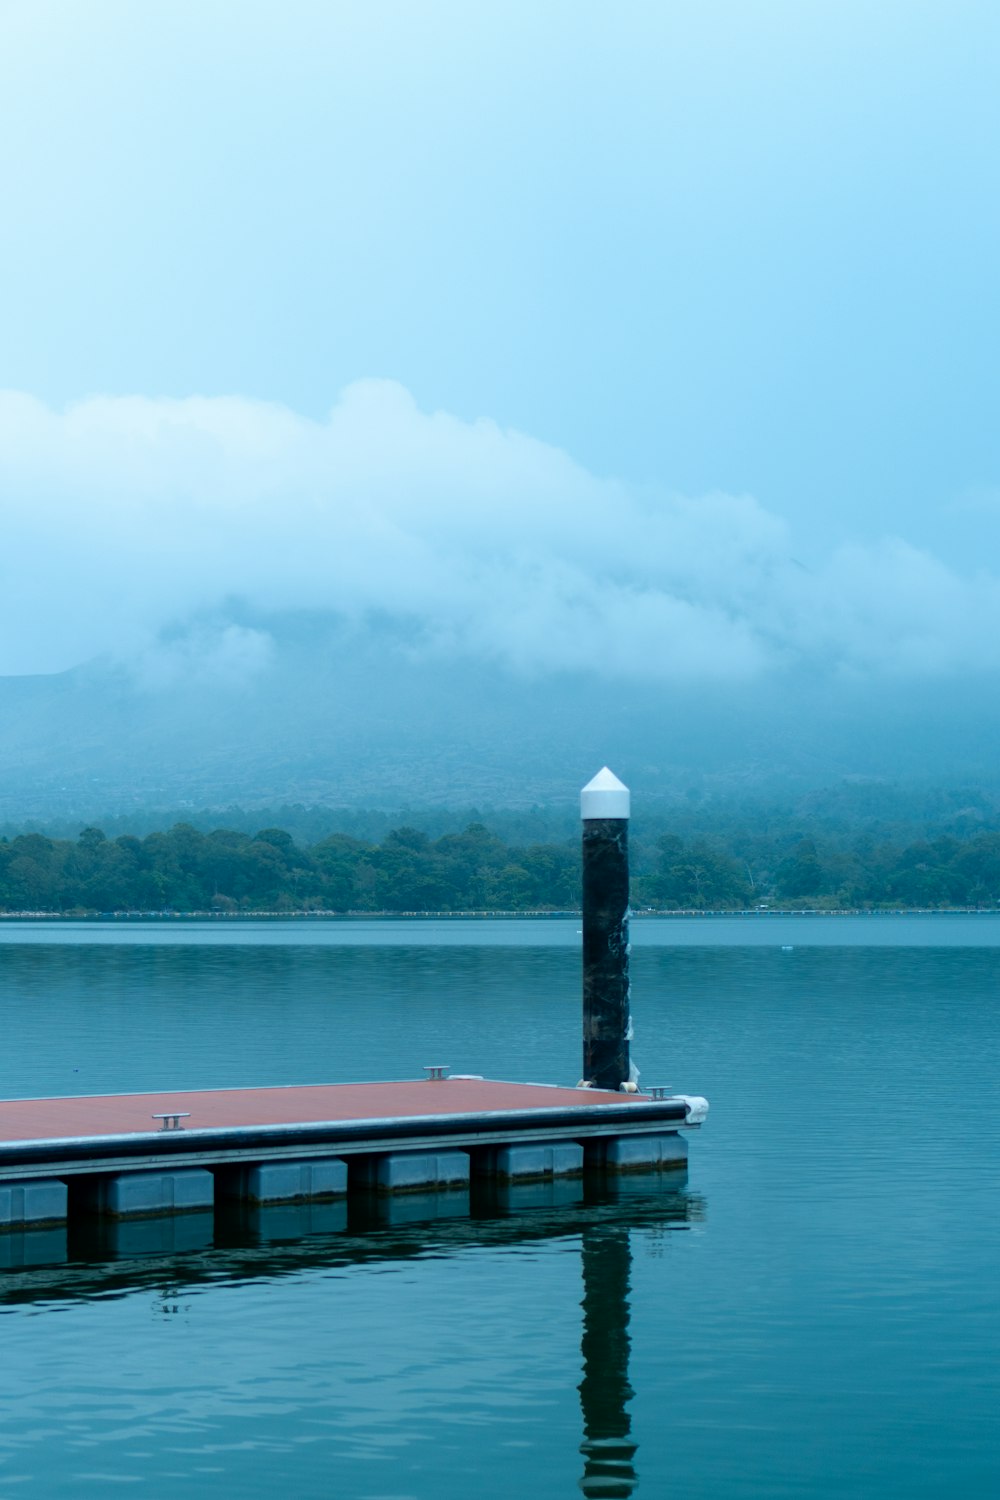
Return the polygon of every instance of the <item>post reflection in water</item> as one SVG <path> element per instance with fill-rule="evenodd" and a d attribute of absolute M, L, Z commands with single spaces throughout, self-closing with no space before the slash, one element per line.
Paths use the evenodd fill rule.
<path fill-rule="evenodd" d="M 602 1225 L 582 1230 L 583 1324 L 581 1343 L 583 1377 L 579 1387 L 584 1436 L 581 1448 L 585 1464 L 580 1486 L 586 1496 L 631 1496 L 637 1480 L 633 1459 L 637 1448 L 631 1437 L 631 1420 L 627 1407 L 634 1393 L 629 1378 L 630 1338 L 628 1329 L 631 1262 L 630 1230 L 626 1227 Z"/>
<path fill-rule="evenodd" d="M 618 1190 L 620 1217 L 618 1222 L 601 1219 L 581 1228 L 581 1258 L 583 1287 L 581 1351 L 582 1379 L 579 1387 L 583 1432 L 581 1450 L 585 1465 L 579 1488 L 590 1497 L 629 1497 L 639 1480 L 634 1460 L 638 1446 L 632 1437 L 628 1405 L 635 1394 L 630 1379 L 631 1338 L 629 1333 L 632 1256 L 631 1235 L 635 1229 L 677 1227 L 704 1216 L 704 1201 L 685 1192 L 687 1173 L 671 1174 L 670 1190 L 663 1184 L 658 1192 L 648 1176 L 620 1180 Z"/>

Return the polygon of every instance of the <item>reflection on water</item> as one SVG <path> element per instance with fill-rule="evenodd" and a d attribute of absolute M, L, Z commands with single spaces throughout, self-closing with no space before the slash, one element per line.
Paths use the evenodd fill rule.
<path fill-rule="evenodd" d="M 214 1237 L 214 1213 L 210 1210 L 121 1220 L 83 1216 L 70 1220 L 66 1257 L 74 1260 L 135 1259 L 181 1255 L 211 1248 Z"/>
<path fill-rule="evenodd" d="M 636 1445 L 631 1438 L 631 1420 L 627 1407 L 634 1394 L 629 1377 L 629 1303 L 631 1260 L 629 1229 L 618 1224 L 584 1228 L 581 1253 L 584 1292 L 581 1354 L 583 1373 L 580 1390 L 584 1440 L 580 1448 L 585 1460 L 581 1488 L 587 1496 L 627 1497 L 633 1492 L 636 1476 L 634 1461 Z"/>
<path fill-rule="evenodd" d="M 60 1229 L 0 1233 L 1 1264 L 0 1309 L 40 1297 L 89 1299 L 157 1282 L 163 1275 L 195 1284 L 278 1278 L 317 1266 L 347 1266 L 457 1252 L 473 1247 L 523 1246 L 580 1236 L 583 1253 L 585 1323 L 592 1305 L 596 1331 L 615 1322 L 612 1303 L 628 1317 L 627 1230 L 631 1226 L 679 1229 L 706 1217 L 704 1196 L 688 1191 L 686 1171 L 635 1173 L 619 1181 L 598 1177 L 519 1184 L 477 1183 L 471 1202 L 468 1190 L 390 1195 L 359 1195 L 333 1202 L 258 1205 L 224 1199 L 215 1210 L 124 1221 L 83 1216 Z M 605 1241 L 625 1232 L 626 1273 L 607 1283 L 606 1296 L 600 1291 L 601 1267 L 617 1264 Z"/>
<path fill-rule="evenodd" d="M 63 1264 L 68 1258 L 68 1238 L 66 1225 L 34 1229 L 16 1229 L 0 1232 L 0 1271 Z"/>
<path fill-rule="evenodd" d="M 638 923 L 633 968 L 637 1062 L 647 1079 L 711 1097 L 712 1119 L 691 1141 L 691 1185 L 712 1204 L 670 1185 L 552 1183 L 463 1197 L 458 1216 L 417 1223 L 429 1206 L 322 1205 L 215 1217 L 210 1240 L 196 1223 L 123 1237 L 0 1236 L 0 1498 L 102 1500 L 121 1486 L 193 1500 L 271 1500 L 278 1489 L 300 1500 L 507 1500 L 516 1493 L 566 1496 L 604 1482 L 702 1499 L 993 1500 L 1000 1492 L 997 1259 L 1000 1164 L 1000 919 L 912 919 L 780 922 L 665 924 L 665 939 Z M 579 1075 L 579 952 L 549 923 L 485 946 L 465 927 L 422 947 L 419 923 L 396 930 L 382 949 L 373 923 L 362 946 L 316 943 L 301 925 L 294 941 L 183 947 L 179 940 L 96 946 L 0 945 L 0 1094 L 39 1094 L 417 1075 L 428 1060 L 529 1081 L 574 1082 Z M 202 1239 L 182 1254 L 168 1235 L 199 1233 Z"/>
<path fill-rule="evenodd" d="M 239 1346 L 249 1339 L 276 1358 L 297 1357 L 306 1371 L 314 1358 L 283 1325 L 272 1329 L 263 1308 L 276 1297 L 294 1305 L 296 1283 L 315 1290 L 358 1275 L 357 1293 L 370 1299 L 383 1276 L 394 1300 L 434 1265 L 460 1267 L 485 1256 L 490 1267 L 550 1265 L 560 1271 L 551 1290 L 571 1292 L 565 1257 L 575 1260 L 585 1293 L 575 1315 L 576 1378 L 582 1419 L 585 1495 L 630 1496 L 636 1479 L 628 1406 L 633 1394 L 629 1371 L 629 1283 L 632 1231 L 662 1234 L 704 1218 L 704 1201 L 687 1191 L 684 1173 L 644 1174 L 616 1184 L 597 1179 L 517 1186 L 478 1184 L 472 1198 L 460 1193 L 462 1216 L 441 1219 L 438 1194 L 262 1208 L 227 1202 L 217 1215 L 198 1213 L 142 1222 L 72 1224 L 67 1263 L 0 1275 L 0 1313 L 34 1310 L 93 1313 L 152 1293 L 151 1313 L 161 1328 L 176 1323 L 197 1346 L 196 1328 L 222 1295 L 251 1291 L 259 1311 L 254 1323 L 228 1337 L 231 1374 L 217 1377 L 230 1392 L 221 1410 L 214 1401 L 198 1424 L 206 1439 L 191 1454 L 226 1450 L 238 1437 Z M 404 1365 L 415 1363 L 432 1388 L 450 1366 L 474 1387 L 486 1377 L 489 1394 L 479 1397 L 482 1415 L 502 1436 L 510 1400 L 520 1401 L 514 1364 L 491 1353 L 498 1332 L 492 1294 L 460 1292 L 447 1326 L 431 1320 L 417 1340 L 398 1301 L 396 1329 L 370 1324 L 375 1366 L 383 1365 L 396 1342 Z M 110 1358 L 99 1378 L 112 1407 L 126 1396 L 144 1438 L 144 1449 L 200 1494 L 202 1468 L 181 1456 L 172 1439 L 173 1421 L 161 1403 L 179 1375 L 157 1379 L 157 1339 L 146 1352 L 131 1336 L 123 1343 L 111 1320 L 102 1324 Z M 106 1450 L 100 1471 L 78 1468 L 72 1435 L 34 1451 L 36 1490 L 52 1495 L 126 1477 L 118 1417 L 106 1421 L 78 1385 L 80 1370 L 63 1375 L 85 1449 L 98 1444 Z M 377 1385 L 366 1402 L 364 1374 L 353 1398 L 355 1424 L 377 1423 L 399 1443 L 418 1444 L 422 1412 L 431 1415 L 434 1392 L 390 1395 L 387 1412 Z M 352 1455 L 350 1444 L 334 1439 L 330 1458 L 342 1493 L 358 1494 L 372 1454 Z M 374 1493 L 467 1495 L 462 1472 L 478 1462 L 475 1438 L 464 1446 L 453 1479 L 439 1476 L 431 1489 L 403 1487 Z M 574 1379 L 558 1337 L 545 1352 L 541 1386 Z M 281 1403 L 294 1429 L 308 1433 L 313 1398 L 304 1392 Z M 35 1422 L 57 1423 L 62 1391 L 37 1394 L 32 1405 Z M 454 1318 L 482 1325 L 483 1346 L 460 1349 L 454 1342 Z M 297 1494 L 325 1493 L 308 1461 L 298 1480 Z M 345 1388 L 332 1385 L 320 1406 L 333 1420 Z M 545 1462 L 557 1473 L 570 1450 L 550 1441 Z M 135 1390 L 136 1369 L 151 1358 L 154 1375 L 144 1394 Z M 45 1477 L 52 1452 L 67 1466 L 62 1485 Z M 16 1388 L 16 1365 L 8 1367 L 8 1399 Z M 503 1295 L 515 1319 L 517 1310 L 508 1285 Z M 313 1297 L 314 1319 L 326 1316 Z M 406 1407 L 415 1400 L 416 1428 Z M 529 1296 L 521 1313 L 531 1319 Z"/>

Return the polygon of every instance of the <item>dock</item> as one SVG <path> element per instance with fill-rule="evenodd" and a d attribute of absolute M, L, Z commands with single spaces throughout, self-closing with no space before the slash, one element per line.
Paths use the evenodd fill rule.
<path fill-rule="evenodd" d="M 137 1218 L 211 1209 L 219 1198 L 269 1204 L 330 1200 L 358 1192 L 381 1194 L 468 1188 L 473 1179 L 523 1182 L 578 1175 L 595 1168 L 611 1172 L 684 1167 L 688 1148 L 682 1134 L 699 1127 L 708 1108 L 704 1100 L 688 1096 L 654 1098 L 647 1095 L 449 1076 L 439 1065 L 423 1080 L 0 1100 L 0 1231 L 55 1225 L 78 1213 Z"/>
<path fill-rule="evenodd" d="M 375 1082 L 0 1100 L 0 1230 L 30 1234 L 93 1216 L 108 1221 L 212 1215 L 222 1199 L 251 1207 L 317 1203 L 356 1196 L 449 1195 L 451 1209 L 480 1182 L 519 1186 L 583 1176 L 588 1170 L 611 1174 L 684 1168 L 687 1160 L 686 1133 L 701 1126 L 709 1109 L 704 1097 L 639 1091 L 629 1044 L 633 1035 L 629 970 L 628 788 L 605 766 L 581 791 L 583 834 L 583 1077 L 576 1087 L 498 1081 L 429 1064 L 422 1079 Z"/>

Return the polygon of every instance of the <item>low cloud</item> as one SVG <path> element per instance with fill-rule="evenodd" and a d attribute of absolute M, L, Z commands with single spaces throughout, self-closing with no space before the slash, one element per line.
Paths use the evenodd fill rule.
<path fill-rule="evenodd" d="M 310 421 L 282 407 L 240 399 L 95 398 L 58 413 L 17 392 L 0 395 L 0 673 L 50 672 L 104 655 L 129 663 L 148 688 L 188 678 L 245 682 L 271 664 L 275 646 L 266 631 L 239 622 L 231 601 L 261 617 L 298 610 L 330 612 L 362 629 L 375 617 L 408 621 L 414 652 L 479 657 L 528 675 L 575 669 L 668 683 L 743 681 L 801 666 L 841 677 L 924 677 L 1000 666 L 1000 581 L 993 575 L 962 576 L 899 538 L 844 549 L 803 567 L 787 525 L 751 497 L 716 494 L 695 498 L 643 491 L 589 473 L 558 449 L 492 423 L 421 412 L 402 386 L 364 380 L 348 388 L 325 422 Z"/>
<path fill-rule="evenodd" d="M 170 634 L 136 653 L 128 661 L 140 686 L 152 692 L 185 684 L 197 686 L 223 685 L 239 689 L 249 683 L 271 664 L 275 656 L 275 642 L 268 632 L 235 624 L 215 625 L 198 622 L 176 634 Z"/>

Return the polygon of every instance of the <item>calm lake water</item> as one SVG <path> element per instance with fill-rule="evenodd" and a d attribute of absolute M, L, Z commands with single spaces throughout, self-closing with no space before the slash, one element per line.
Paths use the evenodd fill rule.
<path fill-rule="evenodd" d="M 1000 917 L 647 920 L 633 925 L 634 1056 L 646 1081 L 710 1097 L 710 1122 L 692 1137 L 688 1180 L 635 1178 L 615 1194 L 572 1185 L 515 1202 L 440 1203 L 452 1216 L 419 1223 L 419 1204 L 366 1223 L 340 1206 L 183 1224 L 180 1252 L 140 1238 L 70 1240 L 67 1263 L 0 1272 L 0 1499 L 137 1492 L 188 1500 L 232 1495 L 414 1500 L 592 1493 L 726 1497 L 994 1497 L 1000 1493 L 1000 1081 Z M 18 1096 L 418 1076 L 426 1062 L 518 1080 L 575 1083 L 580 1071 L 579 931 L 576 922 L 368 922 L 236 924 L 0 924 L 0 1096 Z"/>

